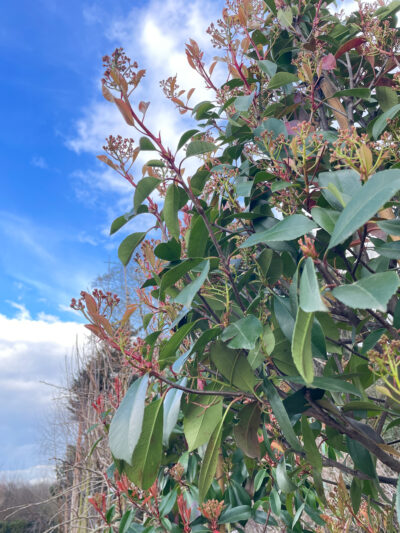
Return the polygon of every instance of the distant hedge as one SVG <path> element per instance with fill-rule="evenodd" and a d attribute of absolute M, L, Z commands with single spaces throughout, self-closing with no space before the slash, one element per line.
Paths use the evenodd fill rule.
<path fill-rule="evenodd" d="M 0 524 L 0 533 L 27 533 L 30 529 L 32 525 L 32 523 L 25 520 L 16 520 L 14 521 L 1 521 Z"/>

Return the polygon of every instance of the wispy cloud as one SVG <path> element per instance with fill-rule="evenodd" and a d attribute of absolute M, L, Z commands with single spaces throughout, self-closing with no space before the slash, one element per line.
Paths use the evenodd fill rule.
<path fill-rule="evenodd" d="M 48 169 L 48 164 L 44 157 L 40 156 L 34 156 L 31 160 L 31 165 L 32 165 L 41 169 Z"/>
<path fill-rule="evenodd" d="M 16 316 L 17 319 L 22 320 L 30 320 L 31 316 L 29 311 L 24 304 L 22 304 L 7 300 L 7 304 L 8 303 L 13 307 L 19 311 L 19 312 Z"/>
<path fill-rule="evenodd" d="M 0 237 L 2 244 L 2 253 L 0 257 L 0 266 L 5 274 L 21 288 L 17 291 L 26 295 L 29 287 L 34 289 L 34 293 L 45 299 L 56 307 L 60 304 L 67 304 L 71 298 L 87 287 L 103 267 L 102 258 L 91 252 L 92 247 L 86 247 L 82 254 L 83 244 L 96 243 L 100 244 L 105 241 L 100 229 L 96 233 L 95 242 L 91 240 L 91 235 L 83 230 L 78 231 L 67 226 L 61 229 L 42 225 L 31 218 L 0 210 Z M 21 303 L 15 295 L 11 297 L 11 291 L 6 290 L 6 297 L 15 302 Z M 32 301 L 33 292 L 29 295 Z M 50 308 L 46 310 L 52 312 Z"/>
<path fill-rule="evenodd" d="M 5 237 L 12 240 L 20 246 L 22 246 L 27 250 L 38 258 L 44 261 L 53 262 L 53 255 L 43 246 L 42 242 L 48 242 L 45 236 L 49 234 L 48 230 L 41 228 L 41 233 L 34 230 L 32 224 L 26 224 L 27 220 L 23 217 L 6 211 L 0 211 L 0 233 L 3 233 Z"/>

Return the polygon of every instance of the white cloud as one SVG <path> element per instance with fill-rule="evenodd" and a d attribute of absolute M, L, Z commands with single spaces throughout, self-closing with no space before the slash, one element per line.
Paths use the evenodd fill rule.
<path fill-rule="evenodd" d="M 48 411 L 51 404 L 54 392 L 44 381 L 58 385 L 65 375 L 66 361 L 77 343 L 82 346 L 89 333 L 82 324 L 67 321 L 63 322 L 56 317 L 42 313 L 34 320 L 24 306 L 13 305 L 20 310 L 18 317 L 10 318 L 0 314 L 0 432 L 2 436 L 0 440 L 0 468 L 10 470 L 29 467 L 38 455 L 40 436 L 40 422 Z"/>
<path fill-rule="evenodd" d="M 55 323 L 59 321 L 60 320 L 57 316 L 45 313 L 46 312 L 39 312 L 37 316 L 37 318 L 39 321 L 43 321 L 49 323 Z"/>
<path fill-rule="evenodd" d="M 56 480 L 56 475 L 55 469 L 53 466 L 45 465 L 36 465 L 32 467 L 24 469 L 8 470 L 0 471 L 0 482 L 24 483 L 28 483 L 33 485 L 41 483 L 50 483 Z"/>

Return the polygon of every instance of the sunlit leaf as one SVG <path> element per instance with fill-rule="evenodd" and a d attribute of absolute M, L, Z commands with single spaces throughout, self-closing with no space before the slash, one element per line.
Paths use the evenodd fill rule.
<path fill-rule="evenodd" d="M 109 444 L 111 452 L 115 458 L 124 460 L 131 465 L 132 456 L 141 435 L 145 404 L 145 400 L 148 383 L 148 376 L 147 374 L 142 377 L 137 379 L 130 387 L 127 392 L 115 414 L 111 422 L 109 433 Z"/>

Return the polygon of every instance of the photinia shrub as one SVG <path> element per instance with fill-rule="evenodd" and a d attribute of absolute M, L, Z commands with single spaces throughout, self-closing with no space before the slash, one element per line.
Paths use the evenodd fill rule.
<path fill-rule="evenodd" d="M 265 528 L 276 525 L 287 531 L 397 531 L 395 490 L 400 470 L 400 452 L 396 444 L 396 429 L 400 424 L 400 305 L 399 300 L 400 220 L 398 216 L 400 115 L 400 42 L 396 19 L 399 1 L 361 4 L 351 15 L 335 14 L 331 1 L 303 0 L 292 4 L 282 0 L 227 0 L 221 19 L 207 30 L 218 55 L 209 67 L 195 40 L 186 44 L 187 61 L 203 80 L 213 97 L 192 106 L 193 91 L 180 89 L 174 76 L 161 83 L 164 91 L 180 113 L 193 116 L 193 128 L 183 133 L 175 148 L 147 126 L 148 102 L 138 102 L 134 94 L 145 72 L 120 49 L 104 59 L 103 95 L 138 135 L 136 140 L 110 137 L 100 159 L 133 185 L 133 209 L 112 222 L 111 234 L 126 226 L 135 229 L 135 217 L 145 212 L 155 217 L 150 240 L 145 231 L 132 233 L 122 241 L 117 254 L 124 265 L 134 260 L 147 279 L 137 293 L 146 308 L 140 337 L 132 335 L 128 323 L 137 306 L 128 306 L 122 320 L 114 323 L 108 312 L 118 303 L 111 295 L 83 293 L 75 308 L 82 310 L 90 321 L 90 330 L 120 355 L 130 373 L 130 383 L 120 404 L 98 407 L 114 462 L 107 472 L 110 493 L 93 495 L 92 501 L 109 531 L 194 532 L 243 530 L 250 519 Z M 139 154 L 150 152 L 139 181 L 129 171 Z M 223 85 L 214 82 L 216 65 L 225 78 Z"/>

